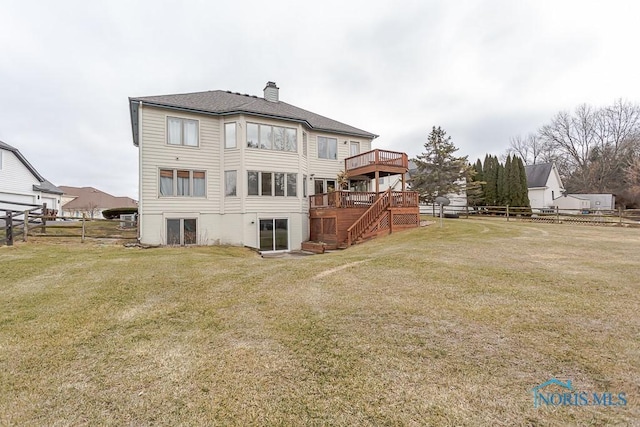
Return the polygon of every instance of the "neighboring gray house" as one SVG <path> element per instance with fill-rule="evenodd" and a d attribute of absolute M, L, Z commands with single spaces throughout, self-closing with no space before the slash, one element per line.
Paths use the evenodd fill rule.
<path fill-rule="evenodd" d="M 571 214 L 584 213 L 589 211 L 590 207 L 590 203 L 588 199 L 580 197 L 582 195 L 572 194 L 564 194 L 554 199 L 554 206 L 558 208 L 562 212 Z"/>
<path fill-rule="evenodd" d="M 570 195 L 581 199 L 585 199 L 589 201 L 589 205 L 588 208 L 593 211 L 604 210 L 615 210 L 615 195 L 606 193 L 602 193 L 600 194 L 570 194 Z"/>
<path fill-rule="evenodd" d="M 37 171 L 15 147 L 0 141 L 0 209 L 25 210 L 29 208 L 22 205 L 16 205 L 15 203 L 38 205 L 47 204 L 47 209 L 59 210 L 61 206 L 61 197 L 64 192 L 41 176 Z"/>
<path fill-rule="evenodd" d="M 301 249 L 301 243 L 309 238 L 309 195 L 335 191 L 338 173 L 345 168 L 345 158 L 370 151 L 372 141 L 377 135 L 280 101 L 278 88 L 274 82 L 268 82 L 261 97 L 220 90 L 193 93 L 129 98 L 129 104 L 134 144 L 139 150 L 139 230 L 141 242 L 151 244 L 221 244 L 244 245 L 266 251 L 282 251 Z M 363 187 L 353 179 L 351 183 L 352 188 Z"/>
<path fill-rule="evenodd" d="M 554 200 L 562 195 L 565 191 L 555 163 L 545 163 L 541 164 L 526 165 L 525 170 L 527 181 L 529 202 L 532 209 L 542 209 L 555 207 Z"/>

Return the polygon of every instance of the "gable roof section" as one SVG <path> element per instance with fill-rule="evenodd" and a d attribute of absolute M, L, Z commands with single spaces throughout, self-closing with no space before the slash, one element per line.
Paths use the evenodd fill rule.
<path fill-rule="evenodd" d="M 64 192 L 40 175 L 37 171 L 27 160 L 18 149 L 10 145 L 0 141 L 0 148 L 14 153 L 14 154 L 18 159 L 30 172 L 41 184 L 37 185 L 33 185 L 33 190 L 47 193 L 56 194 L 62 194 Z"/>
<path fill-rule="evenodd" d="M 80 187 L 60 186 L 59 188 L 64 191 L 64 194 L 69 195 L 76 196 L 74 199 L 63 205 L 63 209 L 85 209 L 90 207 L 101 208 L 139 207 L 135 200 L 128 197 L 117 197 L 92 187 Z"/>
<path fill-rule="evenodd" d="M 138 146 L 139 141 L 138 134 L 137 112 L 139 103 L 146 105 L 198 113 L 221 116 L 236 114 L 246 114 L 255 116 L 285 120 L 301 123 L 314 130 L 375 139 L 377 135 L 303 109 L 281 101 L 273 102 L 260 97 L 220 90 L 181 94 L 153 96 L 129 98 L 134 141 L 134 145 Z"/>
<path fill-rule="evenodd" d="M 552 170 L 553 164 L 551 163 L 544 163 L 542 164 L 526 165 L 525 170 L 527 181 L 528 188 L 535 188 L 546 187 L 549 176 Z"/>

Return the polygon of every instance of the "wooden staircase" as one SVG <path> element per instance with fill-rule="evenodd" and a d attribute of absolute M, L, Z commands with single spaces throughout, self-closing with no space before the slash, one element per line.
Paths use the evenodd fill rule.
<path fill-rule="evenodd" d="M 391 188 L 389 188 L 370 206 L 368 210 L 357 219 L 347 230 L 347 236 L 346 247 L 375 236 L 380 227 L 380 221 L 384 216 L 388 216 L 388 209 L 391 205 Z"/>

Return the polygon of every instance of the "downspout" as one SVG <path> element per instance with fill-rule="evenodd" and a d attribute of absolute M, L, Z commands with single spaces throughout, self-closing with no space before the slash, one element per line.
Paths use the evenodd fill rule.
<path fill-rule="evenodd" d="M 139 159 L 139 170 L 138 185 L 139 189 L 138 200 L 138 210 L 137 233 L 137 239 L 140 244 L 141 241 L 142 216 L 141 214 L 143 210 L 143 200 L 142 177 L 142 152 L 143 148 L 142 139 L 142 101 L 139 101 L 138 116 L 138 137 Z"/>

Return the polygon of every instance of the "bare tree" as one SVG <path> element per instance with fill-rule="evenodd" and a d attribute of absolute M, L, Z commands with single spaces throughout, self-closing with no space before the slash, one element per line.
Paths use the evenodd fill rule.
<path fill-rule="evenodd" d="M 551 123 L 542 127 L 538 133 L 543 144 L 549 150 L 550 158 L 556 162 L 567 187 L 571 191 L 594 192 L 613 192 L 622 191 L 621 186 L 623 182 L 624 168 L 629 154 L 637 150 L 640 143 L 640 106 L 619 100 L 611 106 L 597 109 L 585 104 L 578 106 L 573 114 L 566 112 L 560 112 L 552 119 Z"/>
<path fill-rule="evenodd" d="M 507 150 L 507 155 L 516 155 L 521 158 L 525 165 L 530 165 L 535 164 L 542 160 L 545 156 L 545 152 L 549 151 L 538 135 L 533 133 L 531 133 L 524 137 L 520 135 L 510 138 L 509 147 Z"/>

